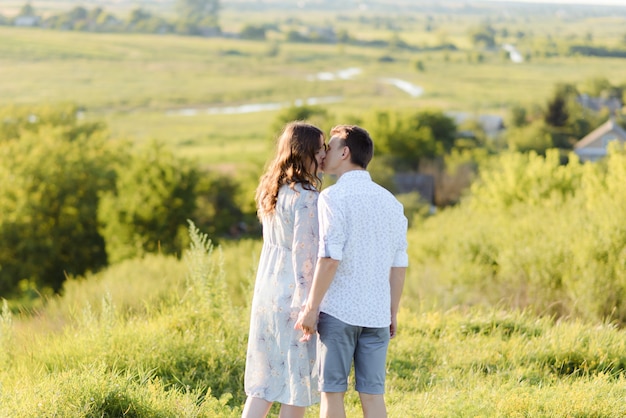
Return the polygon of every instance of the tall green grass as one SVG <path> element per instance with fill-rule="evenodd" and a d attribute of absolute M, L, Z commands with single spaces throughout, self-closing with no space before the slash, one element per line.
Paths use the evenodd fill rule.
<path fill-rule="evenodd" d="M 243 376 L 248 325 L 248 308 L 260 243 L 249 240 L 213 248 L 206 236 L 191 227 L 191 246 L 182 260 L 158 255 L 125 262 L 84 280 L 70 280 L 63 296 L 51 300 L 45 310 L 29 314 L 11 313 L 6 304 L 0 317 L 0 416 L 15 417 L 124 417 L 239 417 L 244 400 Z M 554 417 L 588 416 L 619 417 L 626 414 L 626 335 L 610 323 L 558 320 L 526 311 L 492 308 L 408 309 L 412 295 L 406 294 L 399 317 L 399 335 L 391 342 L 388 359 L 387 398 L 389 417 L 549 416 Z M 349 417 L 361 415 L 357 392 L 350 388 L 346 396 L 346 409 Z M 308 408 L 307 417 L 318 416 L 318 405 Z"/>

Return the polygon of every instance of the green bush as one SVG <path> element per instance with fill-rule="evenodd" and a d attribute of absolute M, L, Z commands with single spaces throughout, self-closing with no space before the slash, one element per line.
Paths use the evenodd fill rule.
<path fill-rule="evenodd" d="M 67 274 L 80 275 L 106 265 L 104 241 L 98 230 L 97 219 L 99 193 L 113 188 L 114 173 L 111 163 L 117 159 L 114 145 L 107 141 L 103 131 L 95 125 L 82 125 L 77 122 L 75 107 L 61 107 L 55 111 L 47 108 L 4 111 L 9 121 L 0 125 L 0 184 L 0 211 L 3 215 L 0 220 L 0 294 L 15 292 L 21 280 L 31 281 L 41 288 L 46 286 L 59 291 Z"/>
<path fill-rule="evenodd" d="M 238 202 L 240 183 L 232 178 L 199 171 L 197 163 L 191 163 L 176 156 L 167 148 L 154 142 L 135 148 L 128 143 L 109 139 L 103 124 L 81 122 L 81 110 L 71 105 L 54 106 L 24 107 L 11 106 L 0 108 L 0 182 L 0 213 L 4 214 L 0 219 L 0 294 L 19 296 L 25 300 L 38 298 L 37 292 L 60 291 L 67 277 L 81 276 L 100 269 L 106 265 L 144 254 L 157 252 L 180 255 L 187 244 L 186 221 L 191 218 L 215 237 L 230 235 L 239 225 L 247 216 L 241 208 L 246 202 Z"/>
<path fill-rule="evenodd" d="M 510 308 L 530 308 L 541 314 L 582 317 L 590 320 L 626 322 L 626 307 L 623 302 L 626 295 L 623 244 L 626 239 L 626 230 L 622 222 L 626 209 L 626 154 L 615 148 L 605 162 L 581 165 L 573 155 L 568 165 L 561 165 L 558 151 L 549 151 L 545 158 L 534 154 L 506 154 L 493 159 L 492 164 L 481 168 L 479 181 L 472 186 L 470 195 L 458 206 L 426 219 L 409 231 L 409 247 L 411 263 L 406 291 L 422 300 L 448 307 L 460 304 L 504 305 Z"/>
<path fill-rule="evenodd" d="M 194 210 L 196 202 L 195 189 L 198 178 L 197 171 L 164 147 L 156 143 L 150 143 L 133 154 L 128 161 L 118 167 L 115 189 L 102 194 L 98 214 L 98 221 L 102 224 L 101 232 L 106 242 L 106 250 L 109 261 L 113 263 L 152 252 L 162 252 L 166 254 L 179 254 L 185 246 L 186 220 Z"/>

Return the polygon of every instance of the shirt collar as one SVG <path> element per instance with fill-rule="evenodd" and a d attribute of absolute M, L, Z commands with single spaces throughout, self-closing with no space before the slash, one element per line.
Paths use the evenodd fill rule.
<path fill-rule="evenodd" d="M 371 177 L 369 172 L 365 170 L 350 170 L 341 175 L 337 181 L 337 183 L 345 181 L 364 180 L 371 180 Z"/>

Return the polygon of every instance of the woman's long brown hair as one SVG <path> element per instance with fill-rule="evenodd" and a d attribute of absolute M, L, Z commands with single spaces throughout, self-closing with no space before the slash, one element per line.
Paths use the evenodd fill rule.
<path fill-rule="evenodd" d="M 274 158 L 269 164 L 265 173 L 261 178 L 256 191 L 255 199 L 257 207 L 257 214 L 260 218 L 275 211 L 279 188 L 284 185 L 288 185 L 293 188 L 298 182 L 306 189 L 311 190 L 320 186 L 321 181 L 317 174 L 318 164 L 316 158 L 316 153 L 320 147 L 320 137 L 323 141 L 323 132 L 318 128 L 305 122 L 295 121 L 286 125 L 277 141 L 277 150 Z M 308 172 L 312 161 L 314 168 L 314 172 Z"/>

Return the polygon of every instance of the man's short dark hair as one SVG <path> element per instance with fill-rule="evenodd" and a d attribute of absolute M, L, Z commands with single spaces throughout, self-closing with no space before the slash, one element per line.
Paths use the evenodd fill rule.
<path fill-rule="evenodd" d="M 364 129 L 355 125 L 338 125 L 331 129 L 330 133 L 331 137 L 336 136 L 342 139 L 343 144 L 350 149 L 351 159 L 351 163 L 359 166 L 365 169 L 373 157 L 373 142 L 368 132 Z"/>

